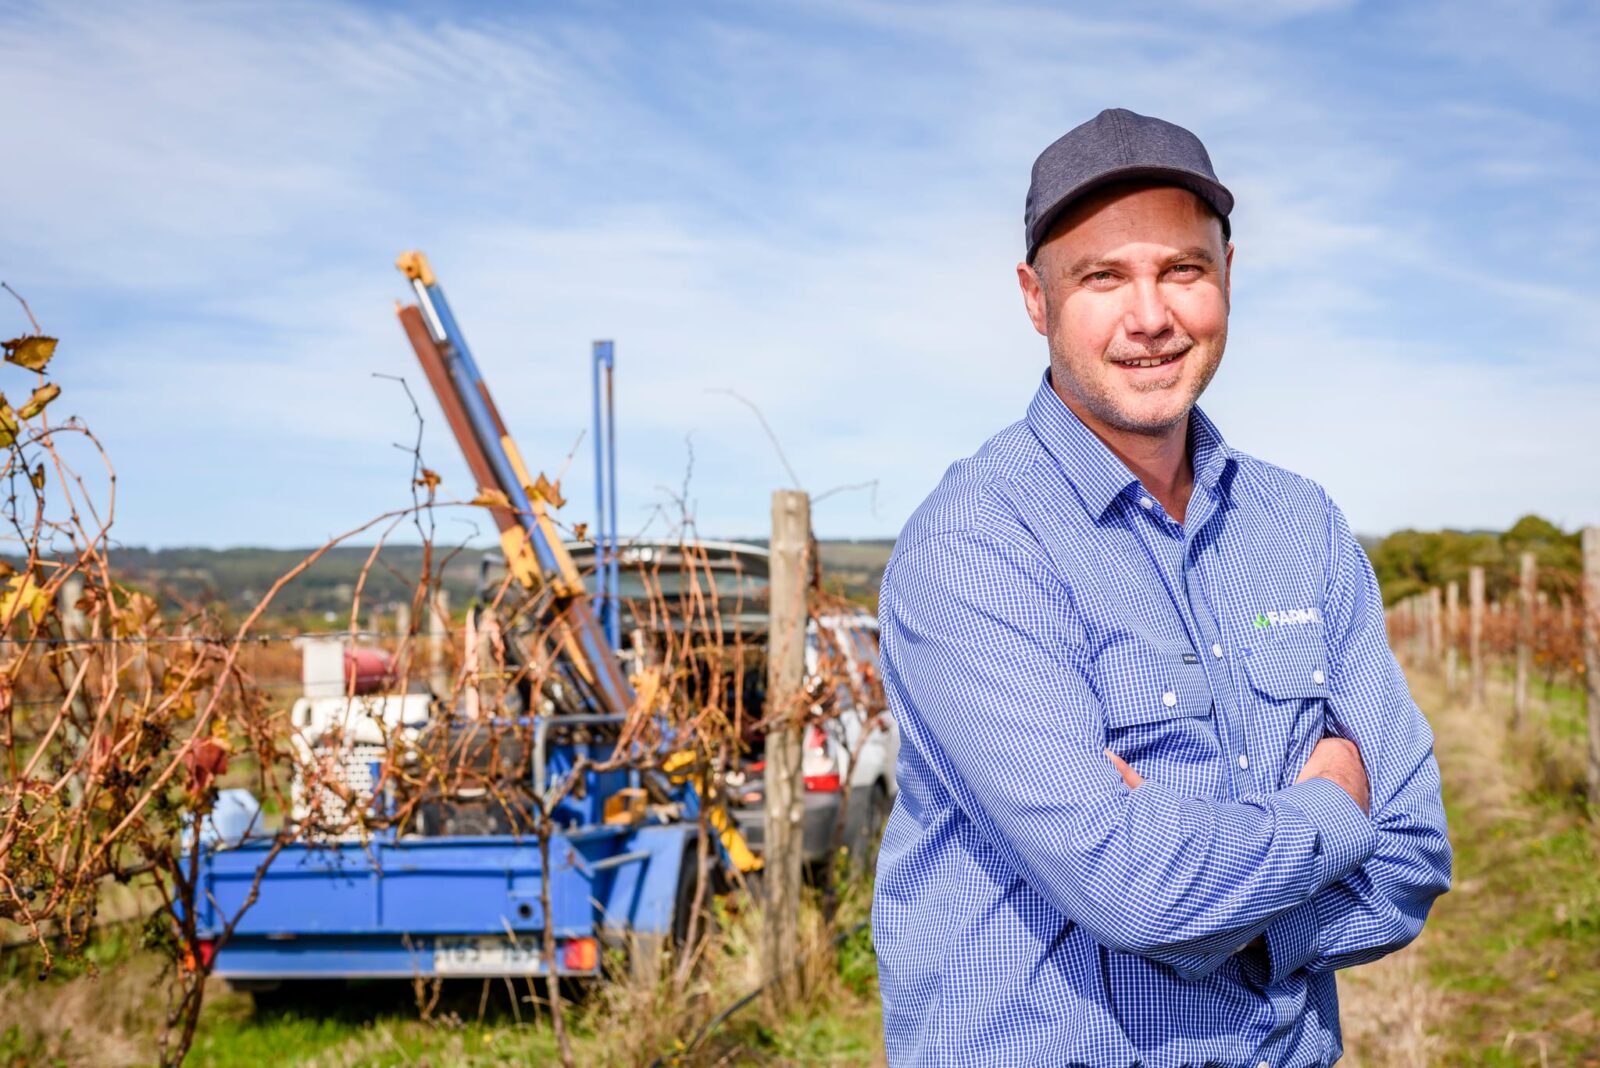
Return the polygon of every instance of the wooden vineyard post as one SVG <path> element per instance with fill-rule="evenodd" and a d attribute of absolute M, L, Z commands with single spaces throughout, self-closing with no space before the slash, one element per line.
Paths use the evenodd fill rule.
<path fill-rule="evenodd" d="M 1537 581 L 1537 562 L 1534 552 L 1522 552 L 1520 560 L 1520 576 L 1518 606 L 1515 686 L 1512 716 L 1513 729 L 1520 725 L 1527 713 L 1527 708 L 1532 652 L 1534 612 Z"/>
<path fill-rule="evenodd" d="M 1470 704 L 1477 709 L 1485 704 L 1485 666 L 1483 660 L 1483 638 L 1485 614 L 1485 575 L 1483 566 L 1475 566 L 1469 569 L 1469 642 Z"/>
<path fill-rule="evenodd" d="M 761 938 L 763 978 L 779 1011 L 797 1003 L 801 992 L 798 972 L 800 899 L 804 820 L 804 784 L 802 776 L 803 709 L 810 542 L 809 496 L 802 491 L 784 490 L 773 492 L 770 553 L 767 717 L 782 717 L 767 733 L 765 741 L 765 836 L 763 862 L 766 908 Z"/>
<path fill-rule="evenodd" d="M 1460 602 L 1460 587 L 1458 582 L 1452 580 L 1447 587 L 1445 601 L 1445 619 L 1446 641 L 1445 665 L 1447 693 L 1452 697 L 1456 696 L 1459 685 Z"/>
<path fill-rule="evenodd" d="M 1587 774 L 1588 796 L 1591 806 L 1600 805 L 1600 527 L 1591 526 L 1584 529 L 1582 534 L 1583 580 L 1581 614 L 1583 628 L 1584 670 L 1584 685 L 1587 713 Z"/>
<path fill-rule="evenodd" d="M 429 633 L 428 656 L 430 687 L 436 695 L 442 698 L 450 694 L 451 688 L 445 665 L 445 646 L 448 634 L 449 595 L 447 591 L 441 588 L 433 592 L 429 612 Z"/>
<path fill-rule="evenodd" d="M 1443 591 L 1435 585 L 1427 589 L 1427 646 L 1429 646 L 1429 658 L 1426 665 L 1435 672 L 1445 656 L 1445 611 L 1443 611 Z"/>

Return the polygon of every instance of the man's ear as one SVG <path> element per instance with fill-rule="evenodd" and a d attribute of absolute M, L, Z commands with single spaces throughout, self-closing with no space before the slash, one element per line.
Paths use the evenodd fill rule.
<path fill-rule="evenodd" d="M 1039 334 L 1048 336 L 1046 304 L 1043 288 L 1043 281 L 1034 267 L 1026 262 L 1019 262 L 1016 269 L 1019 285 L 1021 289 L 1028 317 Z"/>
<path fill-rule="evenodd" d="M 1233 258 L 1235 245 L 1230 241 L 1226 243 L 1225 254 L 1225 276 L 1224 281 L 1225 299 L 1231 309 L 1231 287 Z"/>

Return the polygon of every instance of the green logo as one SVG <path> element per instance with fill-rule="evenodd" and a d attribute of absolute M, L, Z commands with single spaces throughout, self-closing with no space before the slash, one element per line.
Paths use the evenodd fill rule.
<path fill-rule="evenodd" d="M 1256 627 L 1264 629 L 1269 627 L 1271 623 L 1265 614 L 1258 614 L 1253 621 Z"/>

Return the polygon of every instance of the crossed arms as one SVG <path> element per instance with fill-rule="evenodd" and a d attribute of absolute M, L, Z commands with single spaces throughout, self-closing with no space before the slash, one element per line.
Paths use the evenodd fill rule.
<path fill-rule="evenodd" d="M 966 531 L 932 535 L 898 556 L 883 585 L 885 681 L 894 691 L 906 740 L 941 752 L 945 788 L 972 822 L 1041 896 L 1103 946 L 1169 964 L 1184 978 L 1201 979 L 1259 936 L 1267 944 L 1267 979 L 1274 982 L 1300 969 L 1328 970 L 1374 959 L 1414 939 L 1434 898 L 1448 887 L 1450 861 L 1431 735 L 1388 649 L 1377 588 L 1366 560 L 1336 510 L 1331 511 L 1332 560 L 1324 611 L 1329 656 L 1331 732 L 1356 744 L 1370 790 L 1370 815 L 1332 778 L 1313 773 L 1285 789 L 1226 801 L 1182 796 L 1153 779 L 1132 790 L 1105 755 L 1105 718 L 1063 631 L 1060 582 L 1040 555 L 1011 540 Z M 1336 763 L 1337 745 L 1327 748 L 1328 763 Z"/>

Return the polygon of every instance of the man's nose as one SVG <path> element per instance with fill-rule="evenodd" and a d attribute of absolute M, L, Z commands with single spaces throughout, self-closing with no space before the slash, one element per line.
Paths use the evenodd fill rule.
<path fill-rule="evenodd" d="M 1125 317 L 1125 331 L 1131 337 L 1161 338 L 1173 329 L 1172 313 L 1161 293 L 1159 285 L 1154 280 L 1140 279 L 1128 288 L 1129 302 Z"/>

